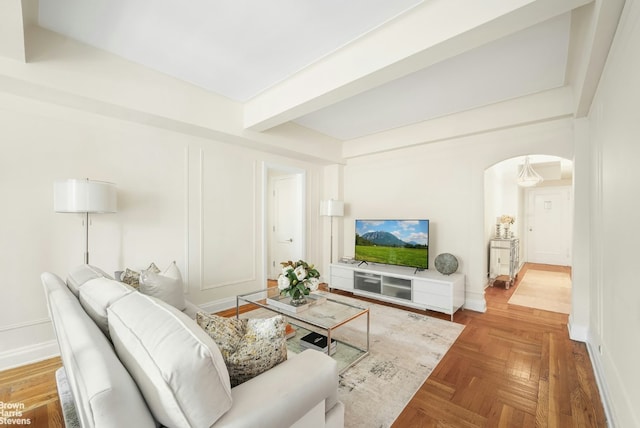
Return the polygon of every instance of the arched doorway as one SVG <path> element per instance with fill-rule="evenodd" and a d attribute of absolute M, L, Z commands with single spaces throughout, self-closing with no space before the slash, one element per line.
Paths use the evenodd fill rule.
<path fill-rule="evenodd" d="M 573 162 L 556 156 L 540 155 L 530 155 L 529 160 L 534 170 L 544 178 L 543 182 L 533 187 L 520 187 L 517 182 L 517 176 L 523 165 L 525 157 L 521 156 L 501 161 L 486 169 L 484 195 L 485 239 L 489 253 L 488 262 L 489 279 L 495 279 L 495 254 L 496 238 L 505 238 L 504 226 L 499 226 L 503 217 L 508 217 L 514 219 L 509 236 L 513 238 L 512 244 L 517 246 L 518 270 L 525 262 L 570 267 L 572 263 L 573 183 Z"/>

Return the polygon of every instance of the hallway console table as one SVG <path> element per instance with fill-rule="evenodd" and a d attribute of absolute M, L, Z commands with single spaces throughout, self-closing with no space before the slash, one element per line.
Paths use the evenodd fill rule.
<path fill-rule="evenodd" d="M 519 238 L 495 238 L 490 240 L 489 253 L 489 283 L 492 287 L 499 276 L 508 276 L 509 280 L 505 284 L 506 289 L 513 285 L 518 274 L 520 265 L 519 256 Z"/>

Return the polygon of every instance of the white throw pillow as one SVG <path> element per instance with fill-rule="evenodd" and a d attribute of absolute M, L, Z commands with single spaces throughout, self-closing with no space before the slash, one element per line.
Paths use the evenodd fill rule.
<path fill-rule="evenodd" d="M 162 275 L 179 280 L 182 286 L 183 279 L 182 281 L 182 278 L 181 273 L 175 261 L 173 261 L 162 274 Z"/>
<path fill-rule="evenodd" d="M 180 273 L 174 261 L 163 274 L 156 273 L 150 270 L 145 270 L 140 273 L 139 284 L 139 291 L 145 294 L 159 299 L 173 306 L 182 311 L 186 308 L 183 290 L 183 285 Z"/>
<path fill-rule="evenodd" d="M 229 376 L 222 356 L 215 342 L 190 318 L 170 305 L 139 293 L 132 293 L 120 299 L 108 309 L 109 327 L 114 347 L 120 359 L 135 380 L 155 418 L 163 425 L 169 427 L 209 427 L 231 408 L 232 400 Z"/>

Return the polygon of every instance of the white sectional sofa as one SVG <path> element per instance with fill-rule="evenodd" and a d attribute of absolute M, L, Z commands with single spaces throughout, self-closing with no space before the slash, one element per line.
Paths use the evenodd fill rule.
<path fill-rule="evenodd" d="M 66 283 L 53 273 L 42 273 L 42 281 L 80 427 L 210 427 L 342 427 L 344 423 L 344 405 L 337 400 L 338 371 L 336 362 L 325 354 L 309 350 L 293 356 L 277 366 L 238 386 L 231 388 L 228 373 L 216 344 L 192 319 L 197 307 L 189 303 L 183 312 L 157 299 L 144 295 L 113 279 L 99 269 L 85 265 L 70 274 Z"/>

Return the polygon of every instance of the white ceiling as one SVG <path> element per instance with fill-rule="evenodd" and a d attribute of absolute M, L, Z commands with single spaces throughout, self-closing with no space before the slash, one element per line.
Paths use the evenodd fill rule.
<path fill-rule="evenodd" d="M 237 101 L 246 101 L 281 80 L 420 3 L 422 0 L 324 0 L 320 1 L 288 0 L 240 0 L 226 1 L 192 0 L 186 2 L 178 0 L 40 0 L 39 21 L 41 26 L 199 86 Z"/>
<path fill-rule="evenodd" d="M 300 71 L 368 34 L 381 28 L 425 3 L 420 0 L 322 0 L 219 1 L 195 0 L 184 2 L 173 0 L 39 0 L 39 22 L 41 26 L 240 102 L 251 101 L 268 89 L 294 76 Z M 566 12 L 405 76 L 362 91 L 354 96 L 301 113 L 291 119 L 299 124 L 341 140 L 348 140 L 465 110 L 562 86 L 566 83 L 571 15 Z M 394 49 L 392 45 L 379 48 Z"/>

